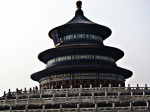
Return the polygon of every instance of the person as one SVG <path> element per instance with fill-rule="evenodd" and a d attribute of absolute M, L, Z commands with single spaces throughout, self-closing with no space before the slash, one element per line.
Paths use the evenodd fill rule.
<path fill-rule="evenodd" d="M 35 90 L 38 90 L 38 87 L 36 85 Z"/>
<path fill-rule="evenodd" d="M 32 89 L 31 86 L 29 90 L 31 93 Z"/>

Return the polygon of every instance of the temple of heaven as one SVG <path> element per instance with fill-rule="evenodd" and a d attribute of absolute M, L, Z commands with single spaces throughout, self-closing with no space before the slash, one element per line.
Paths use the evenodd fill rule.
<path fill-rule="evenodd" d="M 125 86 L 125 79 L 132 77 L 132 71 L 117 66 L 116 62 L 124 56 L 124 52 L 117 48 L 106 46 L 102 42 L 112 34 L 110 28 L 95 23 L 86 18 L 81 8 L 83 3 L 80 1 L 76 1 L 77 9 L 74 17 L 70 21 L 63 25 L 56 27 L 49 31 L 49 37 L 54 41 L 55 48 L 49 49 L 42 52 L 38 55 L 39 60 L 46 64 L 46 68 L 43 70 L 35 73 L 31 75 L 31 79 L 35 81 L 39 82 L 40 90 L 38 87 L 30 88 L 28 91 L 26 88 L 23 90 L 18 88 L 14 93 L 10 90 L 7 92 L 4 91 L 4 95 L 0 99 L 0 112 L 150 112 L 150 87 L 144 86 L 146 87 L 139 87 L 139 85 L 136 87 Z"/>
<path fill-rule="evenodd" d="M 49 31 L 49 36 L 53 41 L 56 47 L 52 49 L 49 49 L 40 53 L 38 57 L 40 61 L 41 61 L 47 65 L 45 69 L 36 73 L 32 74 L 31 77 L 34 81 L 39 81 L 41 89 L 50 89 L 52 85 L 54 89 L 55 88 L 60 88 L 62 85 L 64 88 L 68 88 L 72 85 L 74 87 L 81 87 L 79 86 L 88 87 L 91 83 L 95 88 L 100 84 L 104 87 L 108 87 L 110 83 L 114 87 L 120 84 L 123 88 L 125 85 L 125 80 L 132 76 L 132 72 L 123 68 L 117 66 L 115 62 L 124 56 L 124 52 L 116 48 L 111 47 L 103 45 L 103 41 L 111 35 L 111 30 L 107 27 L 94 23 L 84 16 L 84 14 L 81 8 L 82 2 L 78 0 L 77 5 L 77 9 L 74 17 L 70 21 L 63 25 L 55 28 Z"/>

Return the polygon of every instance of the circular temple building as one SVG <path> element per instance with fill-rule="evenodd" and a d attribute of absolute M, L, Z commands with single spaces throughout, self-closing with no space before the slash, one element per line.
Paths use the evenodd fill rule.
<path fill-rule="evenodd" d="M 0 99 L 0 112 L 150 112 L 150 87 L 144 86 L 146 87 L 139 87 L 139 85 L 136 87 L 125 86 L 125 80 L 132 76 L 132 72 L 117 66 L 116 62 L 124 56 L 124 52 L 116 48 L 111 47 L 103 45 L 103 41 L 111 35 L 111 31 L 109 28 L 95 23 L 86 18 L 81 8 L 82 2 L 78 0 L 77 5 L 77 9 L 73 18 L 67 23 L 63 25 L 50 30 L 49 36 L 54 42 L 56 48 L 49 49 L 40 53 L 38 57 L 40 61 L 41 61 L 47 65 L 45 69 L 31 75 L 31 78 L 35 81 L 39 82 L 40 86 L 40 89 L 37 87 L 22 90 L 16 89 L 15 93 L 9 89 L 8 93 L 4 92 L 4 95 Z"/>
<path fill-rule="evenodd" d="M 55 28 L 49 31 L 49 36 L 53 41 L 56 47 L 51 49 L 46 50 L 39 54 L 38 59 L 47 65 L 45 69 L 36 73 L 32 74 L 31 77 L 34 81 L 39 81 L 41 89 L 50 89 L 52 85 L 54 89 L 60 88 L 62 85 L 64 88 L 68 88 L 72 86 L 77 89 L 81 85 L 84 87 L 89 87 L 91 83 L 93 87 L 97 87 L 101 84 L 104 87 L 108 87 L 110 83 L 112 87 L 116 87 L 120 84 L 123 88 L 125 85 L 125 80 L 132 76 L 132 72 L 117 66 L 116 62 L 124 56 L 124 52 L 119 49 L 113 47 L 105 46 L 102 42 L 111 35 L 111 30 L 107 27 L 94 23 L 84 16 L 84 14 L 81 8 L 82 2 L 78 0 L 77 5 L 77 9 L 74 17 L 70 21 L 63 25 Z"/>

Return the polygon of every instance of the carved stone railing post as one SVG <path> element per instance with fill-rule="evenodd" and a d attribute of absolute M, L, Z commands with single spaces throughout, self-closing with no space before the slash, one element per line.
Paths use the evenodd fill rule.
<path fill-rule="evenodd" d="M 121 84 L 119 84 L 118 87 L 118 91 L 121 92 L 122 91 L 121 86 Z"/>
<path fill-rule="evenodd" d="M 121 84 L 118 84 L 118 87 L 121 88 Z"/>
<path fill-rule="evenodd" d="M 134 102 L 134 98 L 132 90 L 131 93 L 131 101 Z"/>
<path fill-rule="evenodd" d="M 12 112 L 12 106 L 9 107 L 9 112 Z"/>
<path fill-rule="evenodd" d="M 95 112 L 98 112 L 98 108 L 96 103 L 95 106 Z"/>
<path fill-rule="evenodd" d="M 80 93 L 84 92 L 83 91 L 82 85 L 80 85 Z"/>
<path fill-rule="evenodd" d="M 66 105 L 68 102 L 68 93 L 66 93 Z"/>
<path fill-rule="evenodd" d="M 145 90 L 148 90 L 147 84 L 145 84 Z"/>
<path fill-rule="evenodd" d="M 71 94 L 73 93 L 72 86 L 71 84 L 69 89 L 71 90 L 69 90 Z"/>
<path fill-rule="evenodd" d="M 146 102 L 147 104 L 146 108 L 147 106 L 147 112 L 149 112 L 150 111 L 149 102 Z"/>
<path fill-rule="evenodd" d="M 5 90 L 3 96 L 5 97 L 6 96 L 6 92 Z"/>
<path fill-rule="evenodd" d="M 18 105 L 18 88 L 16 88 L 16 105 Z"/>
<path fill-rule="evenodd" d="M 128 90 L 131 90 L 130 84 L 128 84 Z"/>
<path fill-rule="evenodd" d="M 132 102 L 130 102 L 130 111 L 133 112 L 133 109 Z"/>
<path fill-rule="evenodd" d="M 30 105 L 30 95 L 28 94 L 27 106 L 28 105 Z"/>
<path fill-rule="evenodd" d="M 62 104 L 60 104 L 60 112 L 64 112 L 62 110 Z"/>
<path fill-rule="evenodd" d="M 145 95 L 145 91 L 143 91 L 143 100 L 145 100 L 146 102 L 147 99 Z"/>
<path fill-rule="evenodd" d="M 121 104 L 120 98 L 121 94 L 122 93 L 118 92 L 118 100 Z"/>
<path fill-rule="evenodd" d="M 92 96 L 93 104 L 95 104 L 95 99 L 94 92 L 92 92 Z"/>
<path fill-rule="evenodd" d="M 11 96 L 11 90 L 9 88 L 7 96 L 8 100 Z"/>
<path fill-rule="evenodd" d="M 54 93 L 53 86 L 51 86 L 51 94 L 53 94 Z"/>
<path fill-rule="evenodd" d="M 81 93 L 79 93 L 79 97 L 78 100 L 79 98 L 79 103 L 82 102 L 81 99 Z"/>
<path fill-rule="evenodd" d="M 24 88 L 24 94 L 28 93 L 27 92 L 26 88 Z"/>
<path fill-rule="evenodd" d="M 112 87 L 110 83 L 109 85 L 109 89 L 110 93 L 112 91 Z"/>
<path fill-rule="evenodd" d="M 8 94 L 11 95 L 11 89 L 9 89 Z"/>
<path fill-rule="evenodd" d="M 45 112 L 45 105 L 43 103 L 42 108 L 42 112 Z"/>
<path fill-rule="evenodd" d="M 112 112 L 116 112 L 116 110 L 115 103 L 112 103 Z"/>
<path fill-rule="evenodd" d="M 136 90 L 139 90 L 139 84 L 137 84 L 137 86 Z"/>
<path fill-rule="evenodd" d="M 53 96 L 52 101 L 54 105 L 55 103 L 55 94 L 53 94 Z"/>
<path fill-rule="evenodd" d="M 77 104 L 77 112 L 80 112 L 80 104 Z"/>
<path fill-rule="evenodd" d="M 105 91 L 105 95 L 106 103 L 108 103 L 107 91 L 106 93 Z"/>
<path fill-rule="evenodd" d="M 101 83 L 99 89 L 100 91 L 101 93 L 102 85 Z"/>
<path fill-rule="evenodd" d="M 28 112 L 28 105 L 26 105 L 25 110 L 25 112 Z"/>
<path fill-rule="evenodd" d="M 61 84 L 61 91 L 60 89 L 62 95 L 63 91 L 63 86 Z"/>
<path fill-rule="evenodd" d="M 91 94 L 93 92 L 92 85 L 93 84 L 90 84 L 90 89 L 89 87 Z"/>
<path fill-rule="evenodd" d="M 5 90 L 4 92 L 4 98 L 5 102 L 4 100 L 5 105 L 7 105 L 7 96 Z"/>
<path fill-rule="evenodd" d="M 42 106 L 43 102 L 42 98 L 43 96 L 43 90 L 41 90 L 40 95 L 40 103 Z"/>

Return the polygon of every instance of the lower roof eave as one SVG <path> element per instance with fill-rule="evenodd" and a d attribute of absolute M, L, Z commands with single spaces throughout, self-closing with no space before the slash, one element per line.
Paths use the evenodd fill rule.
<path fill-rule="evenodd" d="M 45 77 L 57 74 L 70 73 L 72 73 L 83 72 L 81 73 L 86 72 L 95 72 L 110 73 L 114 73 L 122 75 L 125 79 L 129 78 L 131 77 L 133 73 L 129 70 L 124 69 L 119 67 L 115 68 L 117 67 L 113 68 L 112 66 L 112 68 L 108 67 L 110 68 L 106 67 L 93 67 L 95 68 L 87 67 L 73 67 L 75 68 L 69 67 L 64 67 L 66 68 L 60 67 L 62 68 L 52 69 L 48 68 L 41 71 L 35 73 L 31 75 L 31 79 L 35 81 L 38 81 L 38 83 L 40 79 Z"/>

